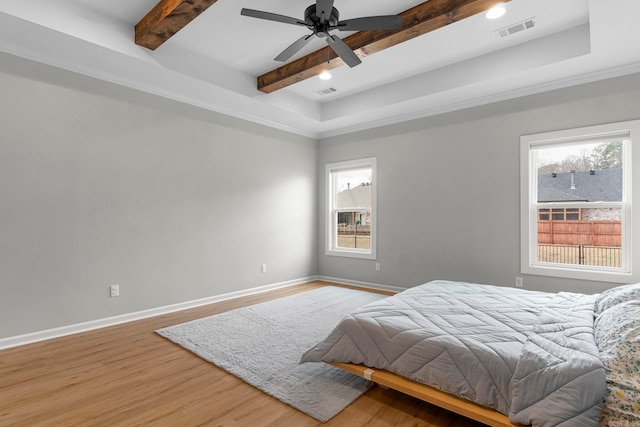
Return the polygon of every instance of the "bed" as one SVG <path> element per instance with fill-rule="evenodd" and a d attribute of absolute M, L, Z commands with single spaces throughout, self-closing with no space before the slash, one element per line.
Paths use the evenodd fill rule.
<path fill-rule="evenodd" d="M 640 360 L 640 284 L 618 287 L 596 295 L 563 292 L 549 293 L 486 285 L 444 281 L 433 281 L 360 308 L 341 320 L 328 337 L 303 354 L 301 362 L 326 362 L 381 384 L 493 426 L 580 426 L 617 425 L 626 427 L 640 425 L 640 389 L 638 373 Z"/>

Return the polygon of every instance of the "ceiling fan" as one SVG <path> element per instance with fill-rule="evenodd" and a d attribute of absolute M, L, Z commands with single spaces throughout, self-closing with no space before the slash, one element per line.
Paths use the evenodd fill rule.
<path fill-rule="evenodd" d="M 330 30 L 349 31 L 378 30 L 398 29 L 402 27 L 402 17 L 397 15 L 374 16 L 357 18 L 343 21 L 339 21 L 339 11 L 333 6 L 334 0 L 316 0 L 316 2 L 305 9 L 304 20 L 268 12 L 244 8 L 241 11 L 241 15 L 273 21 L 307 27 L 313 33 L 304 36 L 293 43 L 273 59 L 283 62 L 287 60 L 309 43 L 314 35 L 319 38 L 324 38 L 328 44 L 334 51 L 350 68 L 362 63 L 360 59 L 342 39 L 330 34 Z"/>

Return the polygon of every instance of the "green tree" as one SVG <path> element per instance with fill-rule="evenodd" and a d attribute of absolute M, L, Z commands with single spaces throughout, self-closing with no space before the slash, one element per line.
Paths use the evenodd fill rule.
<path fill-rule="evenodd" d="M 591 155 L 591 158 L 593 162 L 593 169 L 614 169 L 622 167 L 622 141 L 615 141 L 608 143 L 604 143 L 596 146 Z"/>

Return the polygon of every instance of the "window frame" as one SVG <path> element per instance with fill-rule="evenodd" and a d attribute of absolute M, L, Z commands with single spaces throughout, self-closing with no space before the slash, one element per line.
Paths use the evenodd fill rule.
<path fill-rule="evenodd" d="M 553 221 L 557 222 L 578 221 L 582 219 L 582 208 L 574 207 L 565 207 L 559 208 L 554 205 L 553 207 L 543 208 L 539 207 L 537 211 L 538 211 L 538 221 Z M 578 219 L 575 220 L 566 218 L 570 215 L 578 215 Z M 558 215 L 562 215 L 564 219 L 557 219 L 553 217 Z M 549 218 L 541 218 L 544 214 Z M 562 210 L 562 212 L 558 211 Z"/>
<path fill-rule="evenodd" d="M 377 157 L 370 157 L 361 159 L 329 163 L 325 164 L 326 206 L 325 255 L 334 256 L 376 260 L 377 236 Z M 335 216 L 342 210 L 335 207 L 336 201 L 336 196 L 335 173 L 366 168 L 371 168 L 371 174 L 370 245 L 370 249 L 344 248 L 337 246 L 337 221 Z"/>
<path fill-rule="evenodd" d="M 631 121 L 520 136 L 521 170 L 521 273 L 526 274 L 621 283 L 629 283 L 637 281 L 640 270 L 640 261 L 634 260 L 633 250 L 640 251 L 640 226 L 633 227 L 632 201 L 640 188 L 638 181 L 639 173 L 633 173 L 633 165 L 640 165 L 640 149 L 632 149 L 636 138 L 640 144 L 640 120 Z M 613 139 L 622 136 L 629 141 L 623 145 L 623 185 L 621 202 L 564 202 L 544 203 L 545 208 L 597 208 L 620 207 L 622 228 L 622 265 L 620 269 L 608 267 L 544 263 L 539 262 L 537 256 L 538 234 L 538 209 L 540 205 L 537 199 L 538 182 L 535 161 L 535 148 L 545 146 Z"/>

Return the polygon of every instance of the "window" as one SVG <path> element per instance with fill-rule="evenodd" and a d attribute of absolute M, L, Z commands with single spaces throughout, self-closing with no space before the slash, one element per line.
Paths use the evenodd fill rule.
<path fill-rule="evenodd" d="M 538 221 L 547 221 L 551 220 L 556 221 L 575 221 L 581 219 L 581 208 L 555 208 L 551 209 L 547 208 L 538 208 Z"/>
<path fill-rule="evenodd" d="M 376 253 L 376 158 L 358 160 L 327 164 L 326 167 L 328 208 L 327 218 L 326 254 L 331 255 L 375 259 Z"/>
<path fill-rule="evenodd" d="M 638 189 L 639 185 L 632 185 L 632 165 L 640 163 L 633 161 L 632 139 L 640 139 L 640 120 L 621 123 L 525 136 L 521 137 L 521 265 L 522 273 L 626 283 L 632 281 L 639 271 L 633 260 L 632 250 L 640 247 L 639 233 L 631 228 L 633 188 Z"/>

